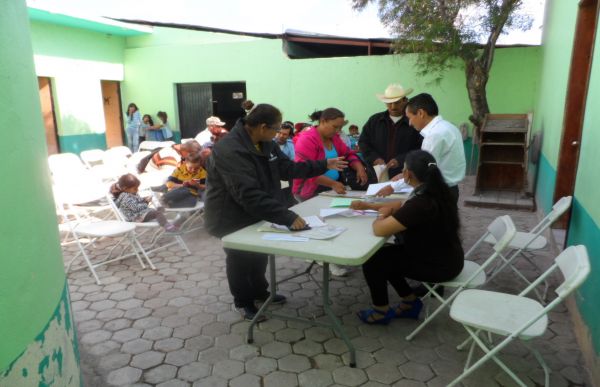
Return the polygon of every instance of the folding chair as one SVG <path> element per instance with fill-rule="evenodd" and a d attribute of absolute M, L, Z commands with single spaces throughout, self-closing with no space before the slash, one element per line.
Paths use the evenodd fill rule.
<path fill-rule="evenodd" d="M 469 352 L 463 373 L 447 386 L 455 386 L 486 362 L 491 359 L 497 364 L 520 386 L 525 387 L 525 383 L 516 376 L 497 356 L 499 352 L 514 340 L 519 339 L 533 354 L 544 371 L 545 379 L 545 386 L 549 386 L 549 369 L 539 352 L 528 345 L 528 341 L 544 334 L 548 325 L 548 313 L 583 283 L 590 273 L 590 266 L 588 254 L 584 245 L 569 247 L 556 257 L 553 265 L 518 295 L 513 295 L 497 292 L 473 289 L 461 292 L 451 306 L 450 317 L 463 325 L 470 337 L 458 347 L 459 350 L 471 343 Z M 557 270 L 561 271 L 565 281 L 555 290 L 558 297 L 545 306 L 530 298 L 525 296 Z M 494 346 L 490 339 L 487 344 L 479 337 L 483 333 L 505 338 Z M 478 361 L 470 365 L 475 345 L 482 349 L 484 354 Z"/>
<path fill-rule="evenodd" d="M 486 275 L 484 270 L 497 258 L 508 245 L 516 233 L 515 227 L 510 217 L 506 215 L 496 218 L 487 228 L 485 233 L 471 248 L 465 255 L 464 267 L 459 275 L 453 279 L 445 282 L 437 283 L 432 286 L 424 282 L 423 285 L 429 290 L 424 298 L 430 294 L 440 301 L 441 305 L 430 314 L 426 318 L 414 331 L 409 334 L 405 339 L 409 341 L 438 315 L 465 288 L 473 288 L 481 286 L 486 283 Z M 489 235 L 493 235 L 498 242 L 493 247 L 493 252 L 481 265 L 473 261 L 467 259 L 484 241 Z M 440 286 L 455 288 L 455 290 L 446 300 L 435 290 Z"/>
<path fill-rule="evenodd" d="M 116 180 L 123 174 L 130 173 L 127 169 L 127 165 L 129 158 L 132 154 L 130 150 L 126 147 L 122 146 L 111 148 L 105 151 L 103 157 L 103 163 L 106 168 L 109 172 L 112 178 Z"/>
<path fill-rule="evenodd" d="M 80 156 L 85 165 L 91 170 L 94 166 L 102 164 L 103 160 L 104 151 L 100 149 L 93 149 L 89 150 L 81 151 Z"/>
<path fill-rule="evenodd" d="M 166 235 L 164 228 L 160 226 L 158 222 L 154 221 L 150 222 L 135 222 L 133 223 L 136 227 L 138 241 L 148 233 L 154 231 L 150 238 L 150 241 L 146 246 L 140 242 L 140 244 L 147 257 L 154 252 L 158 251 L 178 243 L 189 255 L 190 251 L 180 235 L 170 233 Z M 116 218 L 121 221 L 128 222 L 121 211 L 116 205 L 111 194 L 107 194 L 107 200 Z M 163 245 L 157 246 L 158 240 L 164 236 L 170 236 L 174 237 L 174 241 Z M 148 259 L 151 268 L 156 269 L 152 262 Z"/>
<path fill-rule="evenodd" d="M 85 165 L 79 157 L 73 153 L 61 153 L 48 156 L 48 165 L 54 182 L 69 181 L 73 179 L 74 177 L 84 173 L 87 169 Z"/>
<path fill-rule="evenodd" d="M 543 249 L 547 244 L 547 239 L 541 235 L 548 228 L 561 216 L 570 208 L 572 201 L 572 196 L 567 196 L 561 198 L 554 204 L 550 213 L 545 217 L 529 232 L 517 232 L 514 239 L 509 243 L 509 256 L 499 255 L 502 260 L 489 274 L 491 280 L 501 271 L 507 266 L 520 278 L 527 284 L 531 283 L 512 263 L 518 256 L 522 257 L 540 273 L 543 271 L 533 260 L 535 251 Z M 541 303 L 545 301 L 549 285 L 545 280 L 543 293 L 541 295 L 536 288 L 534 291 Z M 496 239 L 490 234 L 484 241 L 490 244 L 496 243 Z"/>

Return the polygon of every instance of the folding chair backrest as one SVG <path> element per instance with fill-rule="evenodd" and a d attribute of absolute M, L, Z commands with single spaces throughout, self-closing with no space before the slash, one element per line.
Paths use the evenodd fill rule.
<path fill-rule="evenodd" d="M 547 228 L 551 225 L 561 216 L 569 209 L 572 203 L 572 196 L 565 196 L 560 199 L 553 205 L 552 209 L 530 232 L 531 234 L 535 234 L 539 235 Z"/>
<path fill-rule="evenodd" d="M 128 147 L 124 146 L 118 146 L 110 148 L 106 151 L 110 151 L 113 153 L 121 155 L 127 158 L 131 156 L 132 154 L 132 152 Z"/>
<path fill-rule="evenodd" d="M 504 215 L 497 218 L 487 227 L 488 233 L 492 235 L 497 242 L 493 245 L 493 249 L 497 252 L 503 251 L 508 245 L 514 237 L 516 233 L 516 229 L 514 224 L 512 220 L 508 215 Z"/>
<path fill-rule="evenodd" d="M 86 150 L 81 152 L 80 155 L 81 158 L 87 167 L 90 168 L 103 162 L 103 157 L 104 151 L 99 149 L 92 149 L 90 150 Z"/>
<path fill-rule="evenodd" d="M 48 156 L 48 165 L 54 179 L 60 179 L 65 178 L 67 179 L 77 177 L 81 173 L 87 170 L 80 157 L 73 153 L 61 153 Z"/>
<path fill-rule="evenodd" d="M 590 273 L 590 266 L 588 254 L 586 248 L 582 244 L 577 246 L 571 246 L 562 252 L 555 260 L 565 279 L 563 283 L 555 290 L 559 297 L 564 298 L 583 283 Z"/>
<path fill-rule="evenodd" d="M 123 221 L 127 221 L 122 213 L 115 203 L 113 195 L 109 192 L 106 196 L 108 202 L 117 220 Z"/>
<path fill-rule="evenodd" d="M 114 147 L 116 148 L 111 148 L 105 151 L 103 157 L 103 163 L 110 169 L 115 172 L 115 177 L 119 176 L 125 172 L 128 161 L 128 157 L 132 154 L 131 153 L 128 148 L 122 147 Z M 124 152 L 122 148 L 126 148 L 129 153 Z"/>

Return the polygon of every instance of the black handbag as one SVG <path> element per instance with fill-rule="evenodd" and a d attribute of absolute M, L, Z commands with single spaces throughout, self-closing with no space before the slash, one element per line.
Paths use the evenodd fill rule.
<path fill-rule="evenodd" d="M 357 180 L 356 171 L 349 166 L 341 172 L 342 183 L 347 186 L 348 186 L 353 190 L 366 190 L 369 184 L 374 184 L 378 183 L 377 175 L 373 167 L 364 163 L 361 158 L 360 160 L 366 171 L 367 175 L 367 183 L 361 186 Z"/>

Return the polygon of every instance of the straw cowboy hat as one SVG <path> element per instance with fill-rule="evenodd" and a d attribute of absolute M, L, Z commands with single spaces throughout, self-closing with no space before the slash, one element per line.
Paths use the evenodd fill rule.
<path fill-rule="evenodd" d="M 376 94 L 378 99 L 385 103 L 392 103 L 397 101 L 405 97 L 414 91 L 412 88 L 405 89 L 402 85 L 398 84 L 391 84 L 385 89 L 384 94 Z"/>

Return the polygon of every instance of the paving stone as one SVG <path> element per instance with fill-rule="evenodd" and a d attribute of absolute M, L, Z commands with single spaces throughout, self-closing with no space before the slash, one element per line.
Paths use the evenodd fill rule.
<path fill-rule="evenodd" d="M 170 352 L 167 355 L 165 359 L 165 363 L 174 365 L 178 366 L 182 366 L 188 364 L 197 360 L 199 352 L 185 349 L 181 349 L 176 351 Z"/>
<path fill-rule="evenodd" d="M 121 318 L 119 319 L 109 321 L 104 324 L 104 329 L 111 331 L 115 331 L 122 330 L 122 329 L 130 327 L 132 323 L 130 320 Z"/>
<path fill-rule="evenodd" d="M 131 355 L 124 353 L 115 353 L 102 357 L 98 365 L 101 369 L 108 370 L 113 370 L 124 367 L 124 366 L 128 365 L 131 358 Z"/>
<path fill-rule="evenodd" d="M 123 310 L 119 309 L 111 308 L 112 309 L 107 309 L 102 311 L 97 314 L 96 318 L 100 320 L 107 321 L 113 320 L 116 319 L 123 317 L 125 313 Z"/>
<path fill-rule="evenodd" d="M 107 340 L 111 337 L 112 333 L 108 331 L 104 330 L 95 330 L 97 331 L 93 331 L 86 334 L 81 337 L 80 342 L 83 344 L 91 345 L 99 343 Z"/>
<path fill-rule="evenodd" d="M 77 324 L 77 330 L 80 335 L 97 330 L 101 329 L 103 324 L 104 323 L 98 320 L 89 320 L 81 323 Z"/>
<path fill-rule="evenodd" d="M 388 349 L 384 348 L 375 352 L 374 356 L 377 362 L 382 363 L 389 363 L 397 365 L 400 365 L 408 361 L 407 360 L 403 353 L 399 351 L 395 351 Z"/>
<path fill-rule="evenodd" d="M 302 372 L 298 376 L 300 386 L 323 387 L 330 386 L 333 382 L 331 372 L 323 370 L 317 369 L 313 369 Z"/>
<path fill-rule="evenodd" d="M 213 375 L 219 376 L 224 379 L 231 379 L 236 377 L 240 375 L 244 372 L 244 363 L 240 361 L 232 360 L 225 360 L 215 364 L 212 371 Z"/>
<path fill-rule="evenodd" d="M 274 318 L 272 318 L 260 323 L 260 329 L 266 331 L 273 333 L 274 333 L 287 327 L 284 321 Z"/>
<path fill-rule="evenodd" d="M 292 372 L 299 373 L 308 369 L 311 368 L 310 362 L 306 356 L 303 356 L 294 354 L 290 354 L 278 360 L 278 366 L 280 370 Z"/>
<path fill-rule="evenodd" d="M 192 387 L 227 387 L 228 385 L 228 381 L 219 377 L 215 376 L 210 376 L 194 383 Z"/>
<path fill-rule="evenodd" d="M 161 319 L 156 317 L 150 316 L 151 317 L 147 317 L 139 319 L 138 319 L 133 323 L 133 327 L 135 328 L 142 329 L 148 329 L 153 328 L 159 326 L 162 320 Z"/>
<path fill-rule="evenodd" d="M 335 382 L 342 385 L 349 386 L 358 386 L 364 383 L 368 380 L 366 375 L 364 371 L 360 369 L 345 366 L 337 369 L 333 371 L 332 375 Z"/>
<path fill-rule="evenodd" d="M 221 322 L 213 322 L 202 327 L 202 335 L 215 337 L 223 335 L 228 334 L 230 330 L 229 328 L 229 324 Z"/>
<path fill-rule="evenodd" d="M 200 336 L 196 337 L 185 340 L 185 348 L 191 350 L 202 351 L 212 346 L 214 341 L 215 340 L 211 337 Z"/>
<path fill-rule="evenodd" d="M 413 362 L 409 362 L 400 366 L 399 369 L 402 374 L 405 378 L 425 382 L 429 380 L 435 376 L 433 372 L 429 366 L 422 364 Z"/>
<path fill-rule="evenodd" d="M 424 348 L 414 346 L 416 347 L 407 347 L 404 351 L 405 356 L 411 361 L 416 362 L 423 364 L 428 364 L 438 359 L 436 351 L 432 349 Z"/>
<path fill-rule="evenodd" d="M 191 385 L 190 384 L 184 381 L 176 379 L 174 379 L 169 381 L 158 384 L 156 387 L 188 387 Z"/>
<path fill-rule="evenodd" d="M 310 340 L 301 340 L 293 345 L 293 352 L 297 354 L 304 355 L 311 357 L 324 351 L 323 347 L 321 344 L 314 342 Z"/>
<path fill-rule="evenodd" d="M 268 375 L 263 378 L 263 387 L 293 387 L 298 386 L 298 379 L 296 375 L 292 373 L 290 373 L 279 371 L 274 371 Z"/>
<path fill-rule="evenodd" d="M 229 385 L 231 387 L 261 387 L 261 382 L 260 378 L 254 375 L 248 374 L 244 374 L 230 380 Z"/>
<path fill-rule="evenodd" d="M 163 359 L 165 355 L 163 353 L 154 351 L 147 351 L 140 354 L 134 355 L 131 361 L 131 366 L 142 369 L 148 369 L 156 366 L 162 363 Z"/>
<path fill-rule="evenodd" d="M 376 381 L 386 385 L 390 385 L 401 378 L 401 376 L 396 366 L 388 363 L 389 364 L 375 364 L 366 369 L 367 375 L 370 380 Z"/>
<path fill-rule="evenodd" d="M 174 378 L 177 372 L 177 367 L 170 365 L 162 364 L 154 368 L 145 372 L 143 377 L 144 381 L 149 383 L 156 384 L 164 382 L 170 380 Z"/>
<path fill-rule="evenodd" d="M 124 317 L 135 320 L 143 318 L 149 316 L 152 312 L 152 310 L 148 308 L 142 307 L 137 307 L 125 311 L 124 316 Z"/>
<path fill-rule="evenodd" d="M 140 329 L 131 328 L 127 328 L 122 330 L 118 331 L 113 334 L 112 340 L 123 343 L 129 341 L 136 339 L 142 336 L 143 331 Z"/>
<path fill-rule="evenodd" d="M 275 336 L 276 340 L 288 343 L 293 343 L 298 341 L 302 339 L 304 336 L 303 332 L 297 329 L 287 328 L 275 332 Z"/>
<path fill-rule="evenodd" d="M 206 364 L 198 362 L 193 362 L 179 368 L 177 375 L 178 378 L 189 382 L 193 382 L 209 376 L 211 372 L 211 367 Z"/>
<path fill-rule="evenodd" d="M 229 353 L 230 358 L 236 360 L 245 361 L 250 359 L 259 355 L 258 348 L 252 345 L 246 344 L 241 345 L 231 349 Z"/>
<path fill-rule="evenodd" d="M 331 371 L 340 367 L 344 365 L 342 360 L 340 356 L 328 354 L 318 354 L 313 358 L 315 366 L 315 368 Z"/>
<path fill-rule="evenodd" d="M 116 304 L 116 302 L 111 300 L 104 300 L 100 301 L 94 302 L 90 305 L 89 309 L 97 311 L 101 311 L 113 308 Z"/>
<path fill-rule="evenodd" d="M 276 342 L 271 342 L 261 347 L 261 354 L 264 356 L 276 359 L 278 359 L 292 353 L 292 349 L 291 344 L 274 341 Z"/>
<path fill-rule="evenodd" d="M 349 350 L 347 346 L 342 339 L 337 338 L 333 338 L 325 342 L 324 345 L 326 352 L 333 354 L 340 355 Z"/>
<path fill-rule="evenodd" d="M 86 349 L 91 355 L 96 356 L 103 356 L 116 350 L 122 345 L 111 340 L 107 340 L 96 344 Z"/>
<path fill-rule="evenodd" d="M 174 328 L 184 326 L 188 324 L 188 319 L 187 317 L 175 314 L 173 314 L 166 317 L 164 318 L 161 324 L 163 326 Z"/>
<path fill-rule="evenodd" d="M 229 349 L 239 346 L 243 344 L 243 337 L 237 334 L 226 334 L 228 335 L 223 335 L 216 338 L 215 341 L 215 346 L 220 348 Z"/>
<path fill-rule="evenodd" d="M 142 375 L 142 371 L 136 368 L 130 367 L 124 367 L 113 371 L 108 374 L 107 381 L 109 384 L 118 386 L 125 385 L 130 385 L 138 381 Z"/>
<path fill-rule="evenodd" d="M 169 338 L 165 339 L 159 340 L 154 343 L 154 349 L 163 352 L 169 352 L 174 351 L 183 347 L 184 342 L 182 339 L 176 338 Z"/>
<path fill-rule="evenodd" d="M 173 333 L 173 337 L 181 338 L 182 339 L 186 339 L 194 337 L 200 335 L 201 331 L 201 327 L 195 326 L 197 325 L 192 325 L 188 324 L 188 325 L 181 326 L 174 329 Z"/>
<path fill-rule="evenodd" d="M 143 339 L 135 339 L 130 341 L 123 344 L 120 351 L 127 353 L 132 354 L 138 354 L 150 350 L 152 347 L 152 341 L 147 340 Z"/>
<path fill-rule="evenodd" d="M 269 374 L 277 369 L 277 361 L 274 359 L 266 357 L 259 356 L 248 360 L 245 364 L 245 368 L 246 372 L 256 375 L 263 376 Z"/>
<path fill-rule="evenodd" d="M 170 337 L 172 333 L 173 329 L 168 327 L 158 326 L 160 327 L 157 327 L 145 330 L 142 336 L 143 338 L 151 340 L 158 340 Z"/>
<path fill-rule="evenodd" d="M 356 353 L 356 367 L 361 369 L 365 369 L 369 367 L 374 364 L 375 364 L 375 360 L 371 353 L 363 351 L 357 350 Z M 350 356 L 349 352 L 346 352 L 342 355 L 342 359 L 345 365 L 350 365 Z"/>
<path fill-rule="evenodd" d="M 381 348 L 382 346 L 379 340 L 369 337 L 362 336 L 352 339 L 351 341 L 354 346 L 356 350 L 362 350 L 368 352 L 373 352 Z"/>

